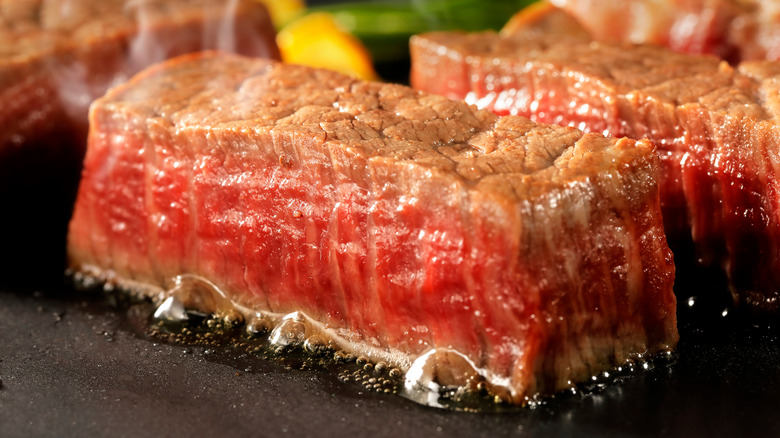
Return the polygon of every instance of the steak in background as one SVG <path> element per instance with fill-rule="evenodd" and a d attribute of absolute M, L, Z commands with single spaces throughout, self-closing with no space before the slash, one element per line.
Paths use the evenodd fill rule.
<path fill-rule="evenodd" d="M 663 232 L 656 180 L 660 164 L 651 142 L 606 138 L 574 129 L 534 123 L 521 117 L 500 117 L 469 105 L 399 85 L 357 81 L 334 72 L 228 55 L 204 54 L 181 57 L 145 71 L 97 101 L 91 108 L 89 145 L 68 241 L 69 264 L 75 273 L 157 298 L 168 296 L 182 278 L 197 278 L 223 292 L 237 309 L 285 314 L 300 311 L 351 344 L 353 350 L 406 369 L 439 369 L 438 379 L 450 382 L 455 364 L 472 364 L 495 391 L 520 404 L 536 393 L 552 393 L 630 360 L 673 349 L 677 342 L 673 260 Z M 438 361 L 422 367 L 420 360 Z"/>
<path fill-rule="evenodd" d="M 66 230 L 73 203 L 86 144 L 88 107 L 92 101 L 142 68 L 170 57 L 204 49 L 216 49 L 256 56 L 278 58 L 274 30 L 266 9 L 256 1 L 188 0 L 154 0 L 134 1 L 112 0 L 0 0 L 0 152 L 0 201 L 4 205 L 0 218 L 0 284 L 7 282 L 35 283 L 44 271 L 60 279 L 64 263 Z"/>
<path fill-rule="evenodd" d="M 463 99 L 499 113 L 525 116 L 540 122 L 568 125 L 614 137 L 647 138 L 657 145 L 664 169 L 661 185 L 661 203 L 668 237 L 679 267 L 688 262 L 681 255 L 692 240 L 697 264 L 724 268 L 734 299 L 756 309 L 777 312 L 780 292 L 780 214 L 777 182 L 780 159 L 780 130 L 776 121 L 778 113 L 778 63 L 766 61 L 747 63 L 734 68 L 714 57 L 679 54 L 657 46 L 597 43 L 567 36 L 519 32 L 512 35 L 432 33 L 413 38 L 411 83 L 418 89 Z"/>
<path fill-rule="evenodd" d="M 698 54 L 714 54 L 735 63 L 744 60 L 780 60 L 780 2 L 773 0 L 598 0 L 547 0 L 576 18 L 590 33 L 597 40 L 609 42 L 628 42 L 661 45 L 679 52 Z"/>

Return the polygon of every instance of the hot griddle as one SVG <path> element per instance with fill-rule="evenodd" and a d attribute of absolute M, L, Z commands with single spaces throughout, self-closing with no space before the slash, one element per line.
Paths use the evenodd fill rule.
<path fill-rule="evenodd" d="M 334 374 L 321 370 L 300 370 L 281 363 L 226 350 L 161 343 L 141 336 L 129 325 L 132 309 L 112 304 L 111 295 L 85 294 L 55 281 L 42 284 L 41 288 L 7 287 L 0 289 L 0 437 L 270 436 L 396 437 L 607 436 L 780 436 L 780 334 L 769 319 L 759 320 L 732 310 L 726 313 L 700 301 L 690 309 L 686 299 L 680 299 L 681 341 L 673 363 L 638 370 L 591 392 L 557 396 L 536 407 L 491 414 L 448 411 L 422 406 L 395 395 L 364 391 L 358 384 L 340 382 Z"/>

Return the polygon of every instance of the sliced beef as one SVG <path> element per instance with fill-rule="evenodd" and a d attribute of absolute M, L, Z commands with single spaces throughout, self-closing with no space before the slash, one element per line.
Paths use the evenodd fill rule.
<path fill-rule="evenodd" d="M 518 114 L 538 121 L 572 126 L 614 137 L 647 138 L 657 144 L 665 172 L 661 185 L 661 201 L 668 236 L 673 249 L 691 239 L 695 243 L 697 260 L 705 265 L 717 265 L 725 268 L 734 297 L 757 309 L 777 310 L 780 290 L 780 220 L 778 202 L 777 164 L 780 159 L 780 132 L 777 123 L 777 64 L 768 61 L 746 64 L 736 69 L 714 57 L 678 54 L 659 47 L 599 43 L 532 32 L 501 37 L 492 33 L 473 34 L 433 33 L 416 37 L 412 42 L 413 70 L 410 78 L 415 88 L 463 99 L 501 114 Z"/>
<path fill-rule="evenodd" d="M 677 341 L 672 260 L 661 225 L 656 178 L 660 166 L 651 142 L 614 139 L 510 116 L 502 118 L 463 103 L 396 85 L 356 81 L 338 73 L 233 56 L 209 54 L 179 58 L 141 73 L 126 85 L 114 89 L 92 106 L 85 168 L 69 233 L 69 265 L 76 272 L 159 298 L 181 277 L 206 279 L 241 308 L 285 314 L 299 311 L 352 342 L 359 353 L 388 360 L 403 368 L 449 370 L 447 363 L 472 364 L 491 386 L 519 404 L 532 394 L 554 392 L 631 359 L 672 349 Z M 438 360 L 440 367 L 419 364 L 419 360 Z"/>
<path fill-rule="evenodd" d="M 645 43 L 665 46 L 679 52 L 702 54 L 714 54 L 734 62 L 742 60 L 780 60 L 780 4 L 775 0 L 605 0 L 547 0 L 573 16 L 587 29 L 594 38 L 603 41 Z"/>
<path fill-rule="evenodd" d="M 278 57 L 273 28 L 265 8 L 256 1 L 188 0 L 161 1 L 85 0 L 0 0 L 0 161 L 0 198 L 4 212 L 0 217 L 0 237 L 4 242 L 0 257 L 0 282 L 18 274 L 36 272 L 48 262 L 54 263 L 57 272 L 63 268 L 65 229 L 75 196 L 77 181 L 86 144 L 88 105 L 96 98 L 144 67 L 172 56 L 205 49 L 217 49 L 258 56 Z"/>

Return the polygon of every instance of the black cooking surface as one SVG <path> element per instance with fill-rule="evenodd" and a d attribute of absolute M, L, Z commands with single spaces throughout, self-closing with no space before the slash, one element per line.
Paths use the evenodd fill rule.
<path fill-rule="evenodd" d="M 421 406 L 395 395 L 367 392 L 357 384 L 340 382 L 334 375 L 323 370 L 296 370 L 283 363 L 247 355 L 239 351 L 168 344 L 144 338 L 133 326 L 133 307 L 114 306 L 105 296 L 80 292 L 50 284 L 39 290 L 6 287 L 0 294 L 0 437 L 166 436 L 363 436 L 368 437 L 625 436 L 780 436 L 780 343 L 777 329 L 766 321 L 755 323 L 732 311 L 724 317 L 716 307 L 700 301 L 691 308 L 681 299 L 681 342 L 674 363 L 637 371 L 592 393 L 558 397 L 534 409 L 527 408 L 499 414 L 478 414 L 440 410 Z"/>

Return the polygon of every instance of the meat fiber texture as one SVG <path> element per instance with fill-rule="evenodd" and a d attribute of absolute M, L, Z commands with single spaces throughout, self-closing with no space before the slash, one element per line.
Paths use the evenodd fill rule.
<path fill-rule="evenodd" d="M 780 109 L 777 97 L 780 63 L 763 61 L 744 63 L 735 69 L 715 57 L 678 54 L 663 48 L 644 45 L 599 43 L 573 38 L 522 32 L 513 35 L 433 33 L 413 38 L 411 82 L 415 88 L 469 101 L 500 114 L 522 115 L 541 122 L 568 125 L 614 137 L 647 138 L 657 145 L 664 169 L 661 185 L 661 202 L 669 241 L 673 249 L 685 246 L 683 242 L 693 240 L 698 263 L 724 267 L 734 299 L 756 310 L 777 312 L 780 289 L 780 216 L 777 179 L 780 160 L 780 131 L 776 119 Z"/>
<path fill-rule="evenodd" d="M 113 0 L 0 0 L 0 163 L 0 198 L 6 214 L 0 216 L 1 237 L 5 243 L 0 260 L 2 278 L 16 274 L 22 266 L 24 272 L 35 272 L 49 253 L 56 253 L 58 269 L 63 267 L 66 226 L 74 200 L 78 177 L 86 145 L 88 105 L 95 99 L 142 68 L 170 57 L 204 49 L 217 49 L 257 56 L 278 57 L 273 26 L 264 7 L 254 1 L 190 0 L 155 0 L 135 1 Z"/>
<path fill-rule="evenodd" d="M 209 54 L 179 58 L 145 71 L 92 105 L 90 135 L 83 176 L 69 233 L 68 254 L 73 271 L 155 297 L 165 297 L 173 279 L 185 275 L 210 281 L 239 308 L 284 314 L 299 311 L 348 340 L 356 351 L 407 369 L 422 356 L 450 363 L 469 363 L 495 390 L 518 404 L 537 393 L 555 392 L 622 363 L 673 349 L 677 340 L 672 258 L 663 233 L 656 180 L 660 165 L 652 143 L 584 134 L 576 129 L 537 124 L 520 117 L 500 117 L 461 102 L 419 92 L 401 85 L 363 82 L 329 71 L 225 55 Z"/>
<path fill-rule="evenodd" d="M 703 54 L 714 54 L 734 62 L 742 60 L 780 60 L 780 3 L 775 0 L 605 0 L 547 0 L 573 16 L 589 31 L 594 38 L 603 41 L 628 41 L 666 46 L 678 52 Z"/>

